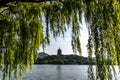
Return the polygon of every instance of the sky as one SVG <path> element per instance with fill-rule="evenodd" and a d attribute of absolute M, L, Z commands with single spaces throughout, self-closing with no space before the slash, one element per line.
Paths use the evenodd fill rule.
<path fill-rule="evenodd" d="M 63 55 L 74 54 L 80 55 L 78 54 L 80 53 L 73 53 L 72 47 L 71 44 L 71 29 L 69 29 L 65 34 L 65 35 L 64 39 L 61 35 L 61 37 L 57 37 L 56 41 L 51 35 L 50 40 L 50 44 L 48 47 L 47 45 L 45 49 L 45 53 L 46 53 L 50 55 L 56 55 L 57 53 L 57 49 L 61 48 L 62 52 Z M 88 56 L 87 51 L 87 46 L 86 48 L 88 37 L 88 32 L 85 22 L 84 18 L 83 17 L 81 26 L 80 39 L 81 43 L 82 55 L 83 56 L 87 57 Z M 43 52 L 43 49 L 40 47 L 38 51 L 39 52 Z"/>

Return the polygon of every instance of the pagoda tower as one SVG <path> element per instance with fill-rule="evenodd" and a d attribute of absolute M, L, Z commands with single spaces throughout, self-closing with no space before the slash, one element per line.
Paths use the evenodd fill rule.
<path fill-rule="evenodd" d="M 60 56 L 62 55 L 62 50 L 59 48 L 57 51 L 57 55 Z"/>

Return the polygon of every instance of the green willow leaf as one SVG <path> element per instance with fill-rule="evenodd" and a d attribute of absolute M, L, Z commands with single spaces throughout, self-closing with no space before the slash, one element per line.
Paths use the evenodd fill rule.
<path fill-rule="evenodd" d="M 58 0 L 54 1 L 49 1 L 38 3 L 16 2 L 12 2 L 7 5 L 14 4 L 17 6 L 4 7 L 0 7 L 0 45 L 5 46 L 6 48 L 6 52 L 1 52 L 0 58 L 1 57 L 3 58 L 1 59 L 0 60 L 3 65 L 4 63 L 4 75 L 3 73 L 4 79 L 8 72 L 13 71 L 17 80 L 18 75 L 16 74 L 17 72 L 17 64 L 21 70 L 20 75 L 25 68 L 25 66 L 31 68 L 32 64 L 34 64 L 35 58 L 36 60 L 37 51 L 41 45 L 42 46 L 44 47 L 49 44 L 50 44 L 50 38 L 51 32 L 54 37 L 55 38 L 61 35 L 65 36 L 64 35 L 64 34 L 70 27 L 72 30 L 72 38 L 71 43 L 73 51 L 74 52 L 78 52 L 81 54 L 80 32 L 80 28 L 81 28 L 80 24 L 82 24 L 82 17 L 85 17 L 86 22 L 88 26 L 89 37 L 87 46 L 88 50 L 88 54 L 90 65 L 88 71 L 89 75 L 89 79 L 94 80 L 92 79 L 105 80 L 112 80 L 111 76 L 112 74 L 112 69 L 115 74 L 114 64 L 119 66 L 120 62 L 120 30 L 120 1 L 118 0 Z M 92 71 L 92 55 L 94 54 L 96 58 L 96 78 L 92 78 L 94 77 Z M 8 64 L 10 64 L 10 68 L 8 70 Z M 10 72 L 9 76 L 9 80 L 11 75 L 11 73 Z M 107 65 L 111 64 L 111 66 Z M 12 66 L 15 65 L 14 67 Z"/>

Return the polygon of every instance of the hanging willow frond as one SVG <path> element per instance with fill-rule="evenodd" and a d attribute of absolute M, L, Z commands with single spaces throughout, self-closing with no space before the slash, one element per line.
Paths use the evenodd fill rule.
<path fill-rule="evenodd" d="M 72 29 L 72 39 L 71 41 L 73 52 L 77 52 L 78 51 L 81 55 L 80 30 L 81 26 L 80 25 L 82 22 L 82 15 L 83 13 L 87 24 L 89 34 L 88 45 L 87 45 L 89 56 L 89 60 L 91 64 L 89 68 L 88 72 L 92 71 L 92 55 L 94 54 L 96 58 L 96 79 L 106 80 L 105 79 L 111 80 L 112 78 L 110 77 L 112 69 L 113 70 L 115 74 L 114 66 L 115 64 L 119 65 L 120 63 L 120 39 L 120 1 L 118 0 L 56 0 L 52 1 L 46 0 L 21 0 L 16 3 L 16 0 L 4 0 L 8 2 L 3 2 L 3 0 L 0 0 L 0 45 L 5 45 L 7 50 L 7 52 L 6 53 L 1 55 L 2 59 L 1 58 L 1 63 L 6 64 L 15 65 L 13 64 L 19 65 L 23 64 L 26 66 L 31 66 L 36 58 L 35 56 L 39 47 L 40 46 L 44 46 L 50 43 L 50 33 L 52 33 L 55 39 L 58 35 L 59 36 L 62 34 L 64 37 L 64 33 L 70 28 Z M 15 8 L 14 6 L 6 7 L 1 7 L 6 4 L 16 4 Z M 38 3 L 28 3 L 31 1 L 37 2 Z M 93 73 L 90 74 L 91 78 L 93 78 Z M 112 67 L 109 67 L 108 64 L 112 64 Z M 6 69 L 9 65 L 5 65 Z M 18 70 L 16 68 L 16 67 L 14 69 Z M 7 70 L 5 70 L 6 72 L 7 74 Z M 5 73 L 4 76 L 6 75 Z"/>

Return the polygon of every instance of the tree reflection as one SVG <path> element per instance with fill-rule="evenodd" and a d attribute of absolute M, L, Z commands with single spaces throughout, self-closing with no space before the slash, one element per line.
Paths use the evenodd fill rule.
<path fill-rule="evenodd" d="M 57 72 L 57 80 L 62 80 L 62 76 L 61 78 L 62 72 L 61 65 L 57 65 L 57 70 L 56 68 Z"/>

